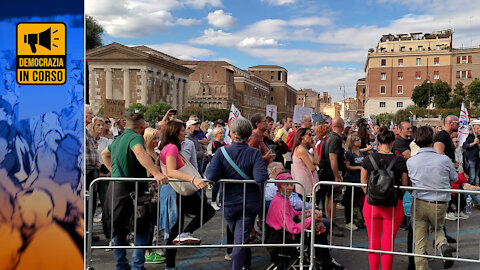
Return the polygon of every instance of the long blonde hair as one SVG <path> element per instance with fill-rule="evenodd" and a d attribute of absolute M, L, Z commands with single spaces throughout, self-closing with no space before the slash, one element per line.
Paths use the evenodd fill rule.
<path fill-rule="evenodd" d="M 348 151 L 352 152 L 354 147 L 355 139 L 360 138 L 356 133 L 351 133 L 353 134 L 348 135 L 345 145 Z"/>

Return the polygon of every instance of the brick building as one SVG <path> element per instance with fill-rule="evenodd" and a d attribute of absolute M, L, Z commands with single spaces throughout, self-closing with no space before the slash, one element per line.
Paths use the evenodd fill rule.
<path fill-rule="evenodd" d="M 362 79 L 358 79 L 356 83 L 356 93 L 357 107 L 357 111 L 356 116 L 359 118 L 363 116 L 364 114 L 364 109 L 366 93 L 366 79 L 364 78 L 360 78 Z"/>
<path fill-rule="evenodd" d="M 296 102 L 296 90 L 291 86 L 288 83 L 287 77 L 288 73 L 286 69 L 280 66 L 272 65 L 256 65 L 258 66 L 249 67 L 248 71 L 257 76 L 260 77 L 269 82 L 269 86 L 270 90 L 268 97 L 268 104 L 272 104 L 277 105 L 277 119 L 282 119 L 293 115 L 294 109 Z"/>
<path fill-rule="evenodd" d="M 451 76 L 452 72 L 452 52 L 451 48 L 452 36 L 450 31 L 443 31 L 430 34 L 415 33 L 392 35 L 383 35 L 378 44 L 375 50 L 369 52 L 365 66 L 366 78 L 366 87 L 364 111 L 365 116 L 376 115 L 382 113 L 393 113 L 408 106 L 413 104 L 411 97 L 414 89 L 417 85 L 421 85 L 426 79 L 433 83 L 439 80 L 452 84 Z"/>
<path fill-rule="evenodd" d="M 457 82 L 462 82 L 466 88 L 474 79 L 480 79 L 480 48 L 471 48 L 467 49 L 452 49 L 452 61 L 451 59 L 452 66 L 452 72 L 451 76 L 452 80 L 452 88 L 454 89 Z"/>

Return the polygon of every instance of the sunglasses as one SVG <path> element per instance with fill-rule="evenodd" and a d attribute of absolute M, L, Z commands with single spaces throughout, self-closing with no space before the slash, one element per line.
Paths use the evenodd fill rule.
<path fill-rule="evenodd" d="M 111 121 L 105 121 L 105 124 L 111 124 Z"/>
<path fill-rule="evenodd" d="M 356 142 L 357 141 L 361 141 L 361 139 L 355 139 L 354 141 Z"/>

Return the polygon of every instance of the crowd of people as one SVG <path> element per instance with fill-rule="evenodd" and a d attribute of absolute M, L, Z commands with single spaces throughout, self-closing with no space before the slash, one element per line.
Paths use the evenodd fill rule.
<path fill-rule="evenodd" d="M 113 235 L 113 245 L 127 245 L 134 209 L 133 200 L 145 194 L 156 194 L 150 197 L 158 216 L 138 215 L 134 245 L 152 245 L 154 225 L 163 230 L 167 245 L 197 244 L 202 241 L 193 234 L 202 224 L 208 222 L 221 207 L 226 224 L 227 244 L 258 243 L 259 235 L 254 226 L 258 219 L 262 217 L 263 200 L 265 196 L 266 243 L 279 243 L 279 232 L 286 231 L 288 241 L 298 243 L 301 231 L 311 227 L 312 218 L 317 226 L 307 237 L 314 237 L 316 243 L 327 243 L 328 230 L 332 228 L 334 237 L 342 237 L 344 230 L 356 230 L 366 227 L 370 249 L 392 251 L 398 229 L 402 226 L 409 230 L 407 251 L 425 255 L 429 228 L 434 228 L 435 247 L 443 257 L 453 256 L 455 249 L 448 244 L 457 241 L 446 234 L 445 219 L 452 220 L 469 218 L 464 211 L 467 199 L 461 194 L 460 205 L 456 205 L 458 200 L 451 200 L 451 194 L 424 190 L 403 193 L 397 186 L 409 186 L 439 190 L 452 188 L 478 190 L 477 179 L 480 169 L 478 126 L 474 128 L 462 146 L 455 145 L 458 129 L 458 116 L 450 115 L 445 118 L 443 130 L 435 131 L 429 126 L 414 127 L 408 122 L 402 122 L 392 130 L 386 126 L 370 125 L 363 118 L 348 126 L 340 117 L 332 118 L 330 124 L 314 124 L 310 115 L 304 115 L 297 124 L 290 116 L 277 124 L 272 118 L 257 114 L 248 119 L 240 117 L 227 124 L 219 119 L 211 126 L 193 115 L 185 123 L 175 117 L 174 111 L 168 111 L 155 128 L 148 126 L 140 113 L 133 113 L 125 119 L 87 118 L 87 183 L 100 176 L 140 178 L 153 177 L 157 182 L 139 183 L 137 191 L 132 182 L 99 182 L 91 197 L 97 203 L 96 193 L 102 209 L 101 217 L 106 237 Z M 135 249 L 130 267 L 125 250 L 114 249 L 116 269 L 143 269 L 144 263 L 156 263 L 166 261 L 166 269 L 175 269 L 176 248 L 167 248 L 164 254 L 160 251 Z M 251 269 L 251 248 L 235 247 L 227 249 L 225 260 L 231 260 L 231 269 Z M 316 262 L 324 269 L 344 269 L 331 255 L 328 249 L 319 248 L 314 251 Z M 392 269 L 394 255 L 369 253 L 369 269 Z M 318 181 L 348 182 L 368 184 L 365 188 L 321 185 L 318 190 L 312 189 Z M 408 269 L 428 269 L 428 260 L 422 257 L 410 257 Z M 345 224 L 339 224 L 336 213 L 337 204 L 342 204 L 345 212 Z M 197 191 L 209 187 L 202 177 L 213 181 L 211 197 Z M 264 183 L 268 180 L 294 180 L 298 184 L 288 183 Z M 270 251 L 272 262 L 280 260 L 277 248 Z M 236 183 L 218 183 L 222 179 L 237 179 Z M 444 268 L 453 266 L 453 261 L 444 259 Z M 255 180 L 255 184 L 241 185 L 242 180 Z M 185 213 L 192 218 L 184 227 Z M 302 209 L 306 210 L 302 228 Z M 473 202 L 478 205 L 477 197 L 471 195 Z M 113 232 L 108 231 L 113 221 Z"/>

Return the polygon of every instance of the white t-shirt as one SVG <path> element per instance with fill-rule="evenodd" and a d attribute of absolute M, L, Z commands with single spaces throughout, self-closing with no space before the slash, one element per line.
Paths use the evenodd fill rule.
<path fill-rule="evenodd" d="M 104 137 L 100 137 L 97 141 L 97 152 L 100 158 L 99 159 L 100 163 L 103 164 L 104 164 L 103 160 L 101 157 L 101 152 L 110 145 L 113 141 L 113 139 L 109 139 Z"/>

